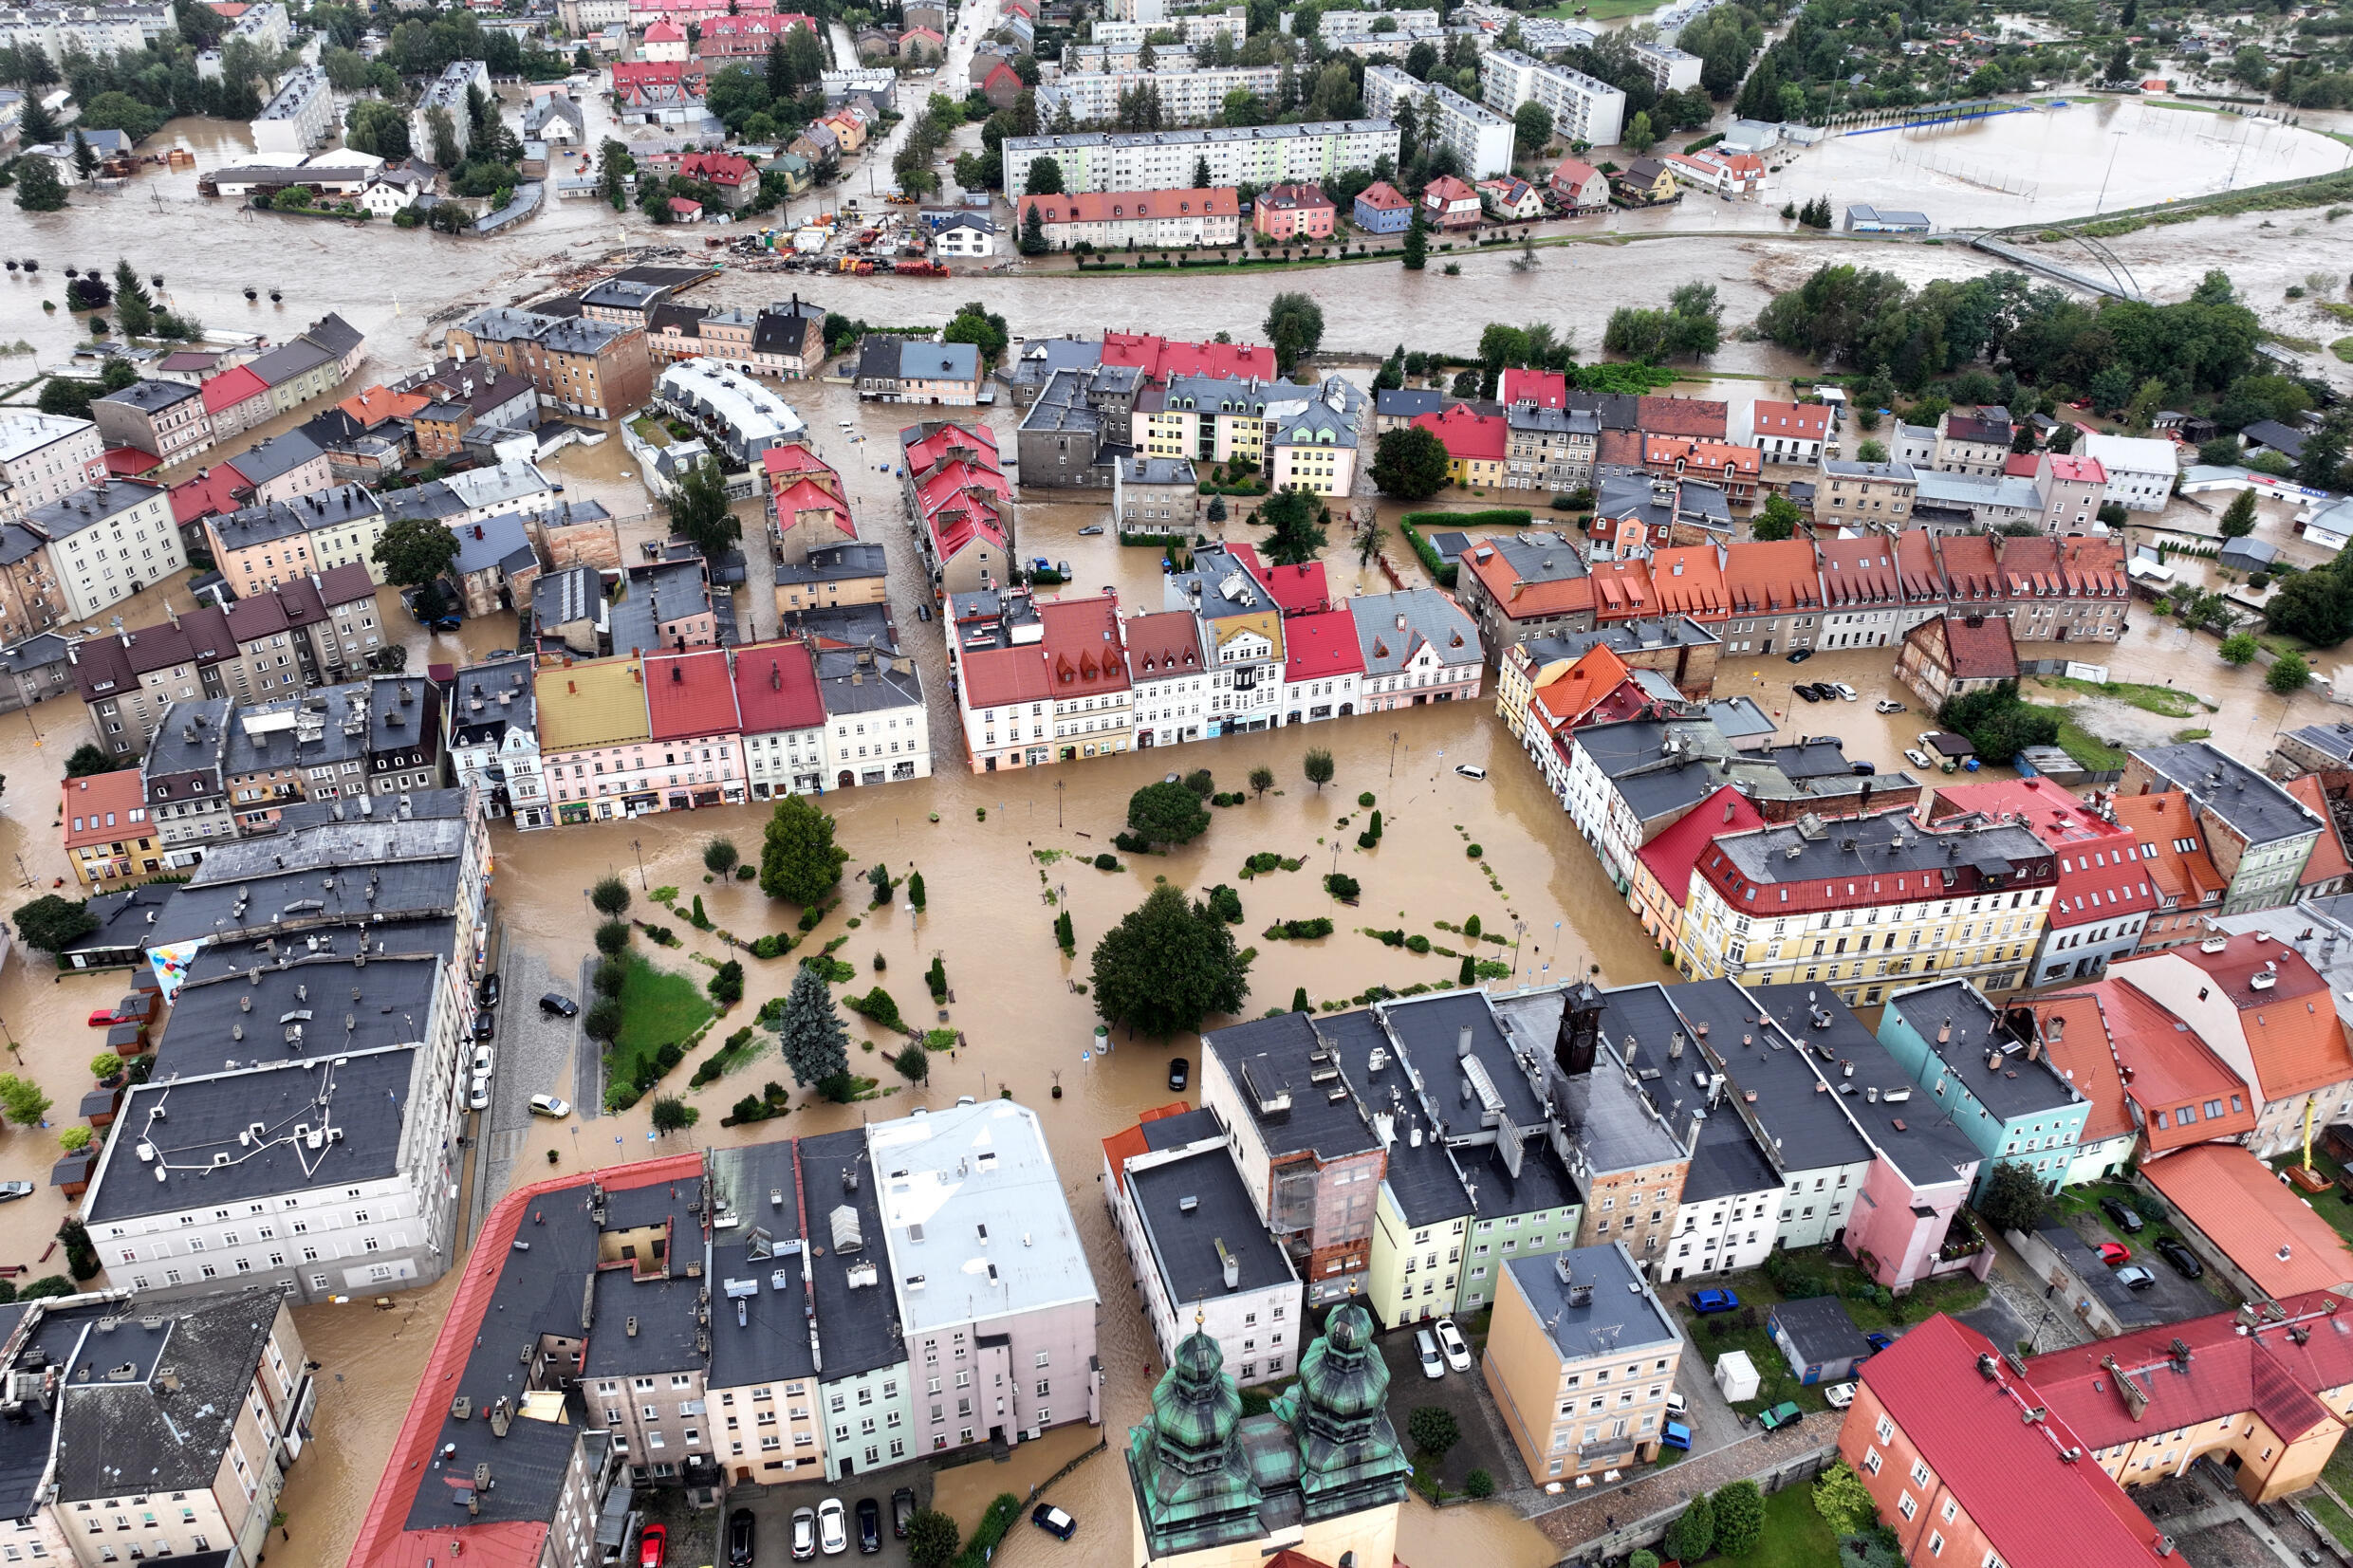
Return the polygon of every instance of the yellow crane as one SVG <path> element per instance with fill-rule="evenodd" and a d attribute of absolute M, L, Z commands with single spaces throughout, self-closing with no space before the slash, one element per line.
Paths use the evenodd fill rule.
<path fill-rule="evenodd" d="M 2289 1168 L 2286 1173 L 2294 1185 L 2307 1192 L 2316 1193 L 2326 1190 L 2331 1184 L 2328 1178 L 2315 1170 L 2312 1161 L 2312 1143 L 2317 1116 L 2317 1101 L 2315 1097 L 2307 1095 L 2304 1112 L 2302 1164 Z"/>

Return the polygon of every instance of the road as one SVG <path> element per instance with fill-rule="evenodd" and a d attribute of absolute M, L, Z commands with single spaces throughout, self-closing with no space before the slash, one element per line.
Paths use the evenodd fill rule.
<path fill-rule="evenodd" d="M 906 115 L 880 142 L 870 143 L 863 157 L 872 180 L 883 179 L 919 108 L 919 101 L 936 91 L 957 100 L 962 99 L 975 46 L 994 25 L 1002 0 L 966 0 L 958 14 L 960 20 L 949 42 L 946 58 L 935 76 L 902 78 L 896 106 Z M 836 50 L 843 48 L 845 40 L 840 24 L 835 24 Z"/>

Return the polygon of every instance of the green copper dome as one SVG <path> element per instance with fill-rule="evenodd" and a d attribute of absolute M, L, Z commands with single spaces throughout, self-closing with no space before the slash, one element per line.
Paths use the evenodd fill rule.
<path fill-rule="evenodd" d="M 1310 1345 L 1300 1363 L 1300 1380 L 1277 1401 L 1274 1411 L 1289 1424 L 1302 1460 L 1300 1482 L 1308 1520 L 1326 1518 L 1399 1501 L 1411 1469 L 1385 1411 L 1388 1374 L 1384 1360 L 1372 1346 L 1373 1327 L 1367 1309 L 1350 1300 L 1328 1314 L 1323 1336 Z"/>

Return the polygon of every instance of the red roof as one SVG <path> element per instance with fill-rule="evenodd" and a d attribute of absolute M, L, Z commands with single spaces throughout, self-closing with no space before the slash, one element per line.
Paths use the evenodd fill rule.
<path fill-rule="evenodd" d="M 918 500 L 940 561 L 951 559 L 983 535 L 1002 548 L 1010 548 L 1010 531 L 1005 518 L 1011 506 L 1010 486 L 1002 474 L 991 469 L 977 469 L 957 458 L 947 464 L 918 488 Z"/>
<path fill-rule="evenodd" d="M 1456 402 L 1435 414 L 1426 413 L 1413 416 L 1412 425 L 1436 433 L 1451 457 L 1459 460 L 1500 460 L 1505 456 L 1509 430 L 1508 421 L 1503 415 L 1482 415 L 1469 402 Z"/>
<path fill-rule="evenodd" d="M 1025 85 L 1018 72 L 1005 60 L 999 59 L 985 76 L 981 85 L 984 91 L 1001 81 L 1008 82 L 1017 89 Z M 928 33 L 931 29 L 915 29 Z"/>
<path fill-rule="evenodd" d="M 1364 665 L 1352 611 L 1345 607 L 1292 617 L 1285 622 L 1286 680 L 1294 683 L 1363 673 Z"/>
<path fill-rule="evenodd" d="M 1389 181 L 1378 180 L 1357 194 L 1356 203 L 1379 211 L 1396 211 L 1410 207 L 1410 202 Z"/>
<path fill-rule="evenodd" d="M 1752 404 L 1751 424 L 1753 437 L 1770 434 L 1815 440 L 1827 439 L 1830 411 L 1827 405 L 1759 399 Z"/>
<path fill-rule="evenodd" d="M 196 475 L 171 488 L 169 495 L 176 524 L 183 526 L 207 516 L 228 514 L 240 508 L 234 489 L 244 482 L 232 467 L 220 466 L 200 470 Z"/>
<path fill-rule="evenodd" d="M 781 527 L 804 512 L 823 510 L 830 512 L 839 530 L 847 538 L 856 539 L 856 526 L 850 511 L 838 496 L 814 481 L 804 478 L 774 493 L 776 515 Z"/>
<path fill-rule="evenodd" d="M 683 42 L 687 36 L 685 30 L 678 25 L 665 18 L 656 22 L 647 28 L 642 38 L 647 44 Z"/>
<path fill-rule="evenodd" d="M 1756 478 L 1761 473 L 1761 449 L 1702 438 L 1645 434 L 1643 446 L 1643 461 L 1646 466 L 1737 481 Z"/>
<path fill-rule="evenodd" d="M 1123 1189 L 1126 1161 L 1150 1152 L 1142 1128 L 1145 1123 L 1186 1114 L 1193 1108 L 1188 1101 L 1178 1100 L 1163 1106 L 1143 1111 L 1136 1124 L 1102 1140 L 1107 1165 L 1116 1183 Z"/>
<path fill-rule="evenodd" d="M 1324 563 L 1319 561 L 1305 563 L 1269 566 L 1260 561 L 1253 546 L 1248 544 L 1238 544 L 1228 546 L 1229 553 L 1240 560 L 1266 587 L 1285 616 L 1298 616 L 1329 609 L 1332 603 Z"/>
<path fill-rule="evenodd" d="M 1718 835 L 1762 827 L 1766 822 L 1754 805 L 1728 784 L 1699 802 L 1691 811 L 1636 853 L 1677 908 L 1686 906 L 1691 876 L 1699 857 Z"/>
<path fill-rule="evenodd" d="M 1201 376 L 1272 380 L 1278 372 L 1271 348 L 1240 343 L 1196 342 L 1162 339 L 1158 335 L 1104 332 L 1100 362 L 1109 366 L 1137 366 L 1150 378 L 1163 380 L 1178 376 Z"/>
<path fill-rule="evenodd" d="M 2020 453 L 2012 452 L 2005 458 L 2004 472 L 2006 476 L 2032 479 L 2038 474 L 2039 455 L 2034 453 Z"/>
<path fill-rule="evenodd" d="M 2104 486 L 2107 478 L 2103 465 L 2097 458 L 2087 454 L 2049 453 L 2047 456 L 2054 478 Z"/>
<path fill-rule="evenodd" d="M 1812 542 L 1795 538 L 1780 542 L 1746 541 L 1727 546 L 1724 571 L 1729 598 L 1736 611 L 1780 612 L 1817 608 L 1821 601 L 1820 579 Z"/>
<path fill-rule="evenodd" d="M 2238 1025 L 2267 1101 L 2282 1099 L 2353 1080 L 2353 1061 L 2325 981 L 2305 956 L 2288 945 L 2254 934 L 2228 935 L 2221 950 L 2208 952 L 2204 942 L 2177 947 L 2149 963 L 2176 956 L 2204 971 L 2237 1012 Z M 2135 966 L 2123 965 L 2119 973 L 2132 979 Z"/>
<path fill-rule="evenodd" d="M 1857 1450 L 1871 1438 L 1867 1403 L 1882 1407 L 2004 1561 L 2015 1564 L 2067 1563 L 2073 1568 L 2168 1568 L 2154 1547 L 2159 1534 L 2110 1476 L 2096 1465 L 2066 1460 L 2066 1449 L 2091 1447 L 2055 1409 L 2046 1422 L 2030 1424 L 2025 1415 L 2045 1401 L 2030 1381 L 2014 1377 L 1988 1338 L 1939 1312 L 1864 1362 L 1861 1379 L 1874 1400 L 1858 1402 L 1845 1420 L 1855 1431 L 1841 1443 Z"/>
<path fill-rule="evenodd" d="M 1566 406 L 1566 382 L 1564 373 L 1540 371 L 1506 367 L 1501 374 L 1501 401 L 1508 406 L 1530 403 L 1546 408 L 1560 409 Z"/>
<path fill-rule="evenodd" d="M 2348 858 L 2322 783 L 2317 776 L 2306 774 L 2288 782 L 2284 787 L 2325 823 L 2297 881 L 2300 888 L 2308 888 L 2353 875 L 2353 862 Z"/>
<path fill-rule="evenodd" d="M 1552 184 L 1582 188 L 1595 178 L 1602 177 L 1597 168 L 1573 157 L 1565 157 L 1555 167 L 1548 178 Z"/>
<path fill-rule="evenodd" d="M 62 781 L 65 827 L 63 844 L 68 850 L 145 837 L 152 831 L 146 820 L 142 777 L 138 766 Z"/>
<path fill-rule="evenodd" d="M 1825 539 L 1816 544 L 1825 605 L 1896 604 L 1901 598 L 1894 552 L 1883 535 L 1846 539 Z"/>
<path fill-rule="evenodd" d="M 1999 579 L 1993 541 L 1989 535 L 1955 534 L 1936 541 L 1936 548 L 1953 600 L 1992 600 L 1999 597 Z"/>
<path fill-rule="evenodd" d="M 1475 204 L 1478 198 L 1473 187 L 1454 175 L 1443 175 L 1425 186 L 1423 199 L 1425 206 L 1443 208 L 1465 202 Z"/>
<path fill-rule="evenodd" d="M 1023 701 L 1066 700 L 1128 689 L 1130 684 L 1124 649 L 1120 641 L 1116 600 L 1107 595 L 1042 602 L 1037 606 L 1044 632 L 1039 643 L 966 653 L 961 658 L 966 706 L 973 710 Z"/>
<path fill-rule="evenodd" d="M 645 655 L 643 664 L 652 739 L 658 741 L 737 733 L 741 727 L 725 649 L 713 647 L 676 653 Z"/>
<path fill-rule="evenodd" d="M 2056 896 L 2047 923 L 2063 929 L 2154 909 L 2156 898 L 2140 861 L 2139 834 L 2103 817 L 2068 791 L 2041 777 L 1932 786 L 1928 800 L 1928 819 L 1939 823 L 1955 815 L 1975 811 L 1992 821 L 2013 812 L 2025 827 L 2054 853 L 2059 871 Z"/>
<path fill-rule="evenodd" d="M 689 198 L 675 196 L 668 198 L 668 207 L 673 213 L 679 215 L 698 214 L 702 210 L 702 204 Z"/>
<path fill-rule="evenodd" d="M 1187 611 L 1168 611 L 1135 617 L 1125 623 L 1124 636 L 1135 679 L 1170 678 L 1201 672 L 1204 668 L 1200 645 L 1198 618 Z"/>
<path fill-rule="evenodd" d="M 388 420 L 410 417 L 433 400 L 422 394 L 395 392 L 381 385 L 375 385 L 342 401 L 336 406 L 365 428 L 371 429 Z"/>
<path fill-rule="evenodd" d="M 997 442 L 993 433 L 985 425 L 965 426 L 949 422 L 917 441 L 909 439 L 920 431 L 921 427 L 910 427 L 901 433 L 903 460 L 909 470 L 919 476 L 933 469 L 954 448 L 973 449 L 985 455 L 987 468 L 996 468 Z"/>
<path fill-rule="evenodd" d="M 1580 728 L 1600 720 L 1632 717 L 1633 713 L 1606 711 L 1607 699 L 1628 687 L 1631 673 L 1621 657 L 1604 644 L 1596 644 L 1566 669 L 1533 689 L 1529 699 L 1531 713 L 1547 730 Z"/>
<path fill-rule="evenodd" d="M 269 385 L 248 366 L 242 365 L 206 379 L 201 384 L 201 397 L 208 415 L 216 414 L 237 405 L 251 397 L 269 393 Z"/>
<path fill-rule="evenodd" d="M 483 1408 L 494 1394 L 488 1367 L 476 1374 L 472 1363 L 491 1313 L 501 1270 L 530 1211 L 564 1202 L 584 1207 L 591 1180 L 611 1193 L 702 1178 L 702 1155 L 686 1153 L 553 1179 L 511 1190 L 492 1208 L 469 1253 L 427 1362 L 348 1560 L 364 1568 L 423 1568 L 434 1560 L 452 1561 L 452 1543 L 463 1541 L 466 1568 L 537 1568 L 549 1526 L 542 1521 L 474 1523 L 445 1518 L 423 1529 L 404 1529 L 422 1486 L 433 1485 L 438 1497 L 443 1477 L 432 1468 L 435 1448 L 462 1377 L 482 1379 L 474 1404 Z M 511 1350 L 501 1350 L 496 1359 L 509 1371 L 515 1365 Z"/>
<path fill-rule="evenodd" d="M 754 165 L 743 157 L 728 153 L 695 152 L 686 154 L 679 161 L 678 172 L 684 177 L 706 181 L 721 188 L 739 187 L 749 182 L 757 184 L 757 173 Z"/>
<path fill-rule="evenodd" d="M 1724 440 L 1728 433 L 1728 406 L 1725 402 L 1645 394 L 1637 399 L 1637 429 L 1647 434 L 1677 435 Z"/>
<path fill-rule="evenodd" d="M 809 648 L 800 640 L 787 640 L 737 647 L 734 655 L 734 692 L 743 732 L 749 735 L 822 727 L 825 717 Z"/>
<path fill-rule="evenodd" d="M 118 479 L 139 478 L 161 467 L 161 460 L 154 454 L 130 447 L 108 448 L 102 453 L 102 461 L 109 478 Z"/>

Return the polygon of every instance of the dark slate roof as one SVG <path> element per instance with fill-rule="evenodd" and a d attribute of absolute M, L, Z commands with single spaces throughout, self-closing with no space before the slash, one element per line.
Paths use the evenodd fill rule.
<path fill-rule="evenodd" d="M 820 650 L 814 655 L 821 699 L 828 717 L 919 705 L 924 701 L 919 675 L 910 660 L 880 656 L 869 664 L 861 663 L 867 655 L 861 650 Z"/>
<path fill-rule="evenodd" d="M 1531 1305 L 1539 1321 L 1547 1323 L 1557 1353 L 1566 1360 L 1576 1361 L 1680 1342 L 1676 1323 L 1630 1263 L 1621 1245 L 1579 1248 L 1548 1257 L 1519 1258 L 1506 1262 L 1505 1269 Z M 1585 1303 L 1571 1305 L 1568 1290 L 1570 1282 L 1595 1286 Z"/>
<path fill-rule="evenodd" d="M 1326 1097 L 1327 1083 L 1311 1081 L 1309 1053 L 1320 1049 L 1311 1014 L 1286 1013 L 1276 1018 L 1252 1021 L 1203 1035 L 1203 1048 L 1214 1052 L 1234 1084 L 1267 1148 L 1275 1155 L 1308 1152 L 1326 1161 L 1380 1148 L 1362 1109 L 1352 1095 L 1335 1103 Z M 1271 1108 L 1279 1097 L 1288 1095 L 1288 1108 Z"/>
<path fill-rule="evenodd" d="M 1367 1008 L 1325 1017 L 1320 1024 L 1339 1049 L 1345 1078 L 1370 1110 L 1390 1111 L 1392 1089 L 1399 1093 L 1385 1166 L 1384 1184 L 1408 1223 L 1417 1227 L 1462 1217 L 1473 1211 L 1471 1197 L 1441 1138 L 1420 1118 L 1418 1103 L 1403 1064 L 1398 1061 L 1377 1016 Z M 1380 1071 L 1370 1069 L 1370 1051 L 1380 1046 L 1389 1056 Z M 1417 1128 L 1421 1135 L 1417 1145 L 1414 1135 Z"/>
<path fill-rule="evenodd" d="M 1864 1357 L 1871 1354 L 1871 1347 L 1839 1298 L 1826 1296 L 1781 1301 L 1770 1310 L 1773 1320 L 1792 1343 L 1802 1363 L 1826 1363 Z"/>
<path fill-rule="evenodd" d="M 1423 414 L 1440 413 L 1448 400 L 1446 394 L 1430 389 L 1394 388 L 1380 390 L 1376 395 L 1376 412 L 1378 416 L 1386 418 L 1408 419 Z"/>
<path fill-rule="evenodd" d="M 861 380 L 872 378 L 898 380 L 899 373 L 901 339 L 871 333 L 860 344 L 855 378 Z"/>
<path fill-rule="evenodd" d="M 497 742 L 510 728 L 535 729 L 535 688 L 532 677 L 534 660 L 527 655 L 463 668 L 457 673 L 451 692 L 448 716 L 452 744 L 461 747 Z"/>
<path fill-rule="evenodd" d="M 201 397 L 200 389 L 186 382 L 157 379 L 144 379 L 103 396 L 99 401 L 127 406 L 151 415 L 171 408 L 192 397 Z"/>
<path fill-rule="evenodd" d="M 100 1500 L 124 1495 L 126 1476 L 151 1491 L 209 1490 L 215 1481 L 282 1300 L 275 1290 L 258 1289 L 191 1303 L 174 1313 L 120 1319 L 112 1331 L 92 1327 L 60 1392 L 55 1480 L 59 1501 Z M 176 1376 L 176 1392 L 163 1391 L 154 1381 L 160 1371 Z M 128 1364 L 138 1375 L 118 1381 L 112 1372 Z"/>
<path fill-rule="evenodd" d="M 1471 1050 L 1501 1097 L 1506 1114 L 1516 1128 L 1532 1128 L 1544 1122 L 1544 1105 L 1512 1054 L 1511 1043 L 1501 1032 L 1482 992 L 1464 991 L 1380 1004 L 1378 1010 L 1386 1020 L 1434 1099 L 1455 1104 L 1455 1090 L 1464 1074 L 1455 1066 L 1461 1028 L 1471 1028 Z M 1476 1108 L 1462 1113 L 1468 1125 L 1453 1129 L 1458 1134 L 1476 1125 Z"/>
<path fill-rule="evenodd" d="M 1776 1023 L 1757 1021 L 1768 1016 L 1759 1002 L 1731 980 L 1718 978 L 1678 986 L 1668 992 L 1674 1005 L 1690 1025 L 1695 1040 L 1704 1024 L 1708 1048 L 1722 1061 L 1731 1094 L 1713 1120 L 1752 1116 L 1765 1137 L 1779 1142 L 1778 1154 L 1784 1169 L 1796 1170 L 1868 1162 L 1872 1149 L 1846 1115 L 1841 1097 L 1821 1090 L 1826 1079 L 1808 1052 L 1797 1046 Z"/>
<path fill-rule="evenodd" d="M 2271 449 L 2293 460 L 2300 460 L 2309 433 L 2296 430 L 2276 421 L 2267 419 L 2254 422 L 2243 428 L 2240 434 L 2249 443 Z"/>
<path fill-rule="evenodd" d="M 226 459 L 248 483 L 257 488 L 324 455 L 324 450 L 302 431 L 297 430 L 263 439 L 248 450 L 233 454 Z"/>
<path fill-rule="evenodd" d="M 1296 1278 L 1283 1249 L 1276 1245 L 1260 1219 L 1229 1150 L 1217 1147 L 1127 1174 L 1126 1189 L 1172 1302 L 1180 1304 L 1226 1294 L 1220 1248 L 1238 1264 L 1236 1290 L 1251 1291 L 1292 1282 Z"/>
<path fill-rule="evenodd" d="M 1204 1106 L 1176 1116 L 1160 1117 L 1140 1123 L 1139 1127 L 1148 1152 L 1177 1148 L 1208 1138 L 1223 1138 L 1225 1130 L 1214 1112 Z"/>
<path fill-rule="evenodd" d="M 0 1421 L 0 1519 L 26 1520 L 37 1514 L 39 1485 L 47 1465 L 54 1429 L 52 1411 L 39 1401 L 28 1401 L 28 1420 Z M 47 1365 L 68 1365 L 81 1332 L 80 1320 L 96 1315 L 87 1308 L 51 1314 L 17 1347 L 15 1358 L 0 1366 L 0 1376 L 32 1365 L 28 1353 L 37 1349 Z M 35 1302 L 0 1303 L 0 1347 L 11 1343 Z"/>
<path fill-rule="evenodd" d="M 713 1233 L 711 1388 L 723 1389 L 812 1375 L 817 1372 L 806 1314 L 805 1269 L 811 1265 L 799 1232 L 799 1197 L 792 1139 L 715 1152 L 713 1157 L 713 1199 L 721 1213 L 733 1212 L 737 1224 Z M 742 1322 L 738 1322 L 737 1299 L 742 1301 Z"/>
<path fill-rule="evenodd" d="M 282 943 L 280 955 L 269 962 L 249 955 L 242 966 L 230 962 L 231 974 L 184 985 L 176 995 L 151 1076 L 158 1081 L 328 1055 L 342 1056 L 412 1043 L 423 1038 L 440 967 L 432 957 L 376 958 L 361 968 L 349 961 L 357 939 L 341 955 L 312 954 L 299 943 Z M 176 1138 L 185 1123 L 176 1103 L 169 1104 L 169 1126 Z"/>
<path fill-rule="evenodd" d="M 799 1167 L 811 1238 L 825 1248 L 825 1257 L 811 1261 L 819 1338 L 827 1381 L 850 1376 L 899 1362 L 906 1356 L 897 1320 L 884 1228 L 863 1128 L 854 1128 L 799 1141 Z M 845 1204 L 859 1210 L 861 1249 L 843 1256 L 831 1246 L 830 1213 Z M 852 1287 L 848 1280 L 849 1265 L 861 1262 L 872 1263 L 883 1277 L 878 1285 Z M 855 1190 L 846 1188 L 845 1172 L 855 1172 Z"/>
<path fill-rule="evenodd" d="M 1813 1050 L 1835 1074 L 1839 1094 L 1873 1146 L 1888 1157 L 1914 1186 L 1925 1188 L 1954 1181 L 1983 1158 L 1975 1147 L 1940 1115 L 1871 1032 L 1827 988 L 1793 983 L 1743 988 L 1775 1018 L 1788 1035 Z"/>
<path fill-rule="evenodd" d="M 1881 1024 L 1899 1017 L 1944 1065 L 1938 1076 L 1948 1073 L 1958 1079 L 1992 1116 L 2004 1121 L 2068 1108 L 2083 1099 L 2046 1057 L 2029 1062 L 2022 1044 L 2003 1024 L 2001 1015 L 1973 985 L 1952 979 L 1890 995 Z M 2007 1048 L 1998 1067 L 1988 1068 L 1989 1050 Z M 1950 1024 L 1950 1040 L 1940 1042 L 1938 1037 Z"/>
<path fill-rule="evenodd" d="M 687 1371 L 704 1366 L 705 1356 L 697 1342 L 698 1312 L 706 1282 L 682 1276 L 639 1281 L 627 1267 L 603 1268 L 594 1275 L 594 1299 L 598 1331 L 590 1335 L 581 1374 L 584 1379 L 631 1376 Z M 673 1230 L 672 1245 L 682 1259 L 699 1229 L 691 1216 L 681 1216 Z"/>

